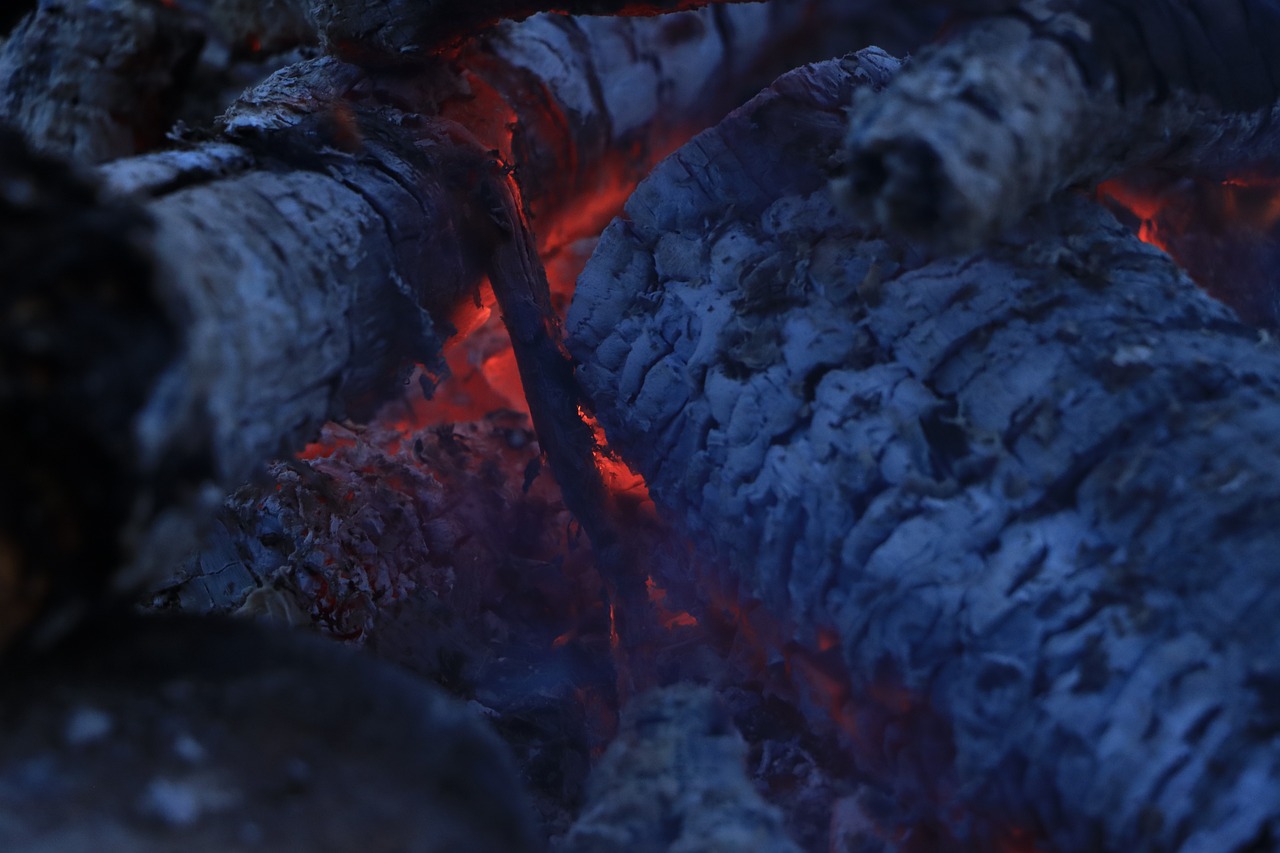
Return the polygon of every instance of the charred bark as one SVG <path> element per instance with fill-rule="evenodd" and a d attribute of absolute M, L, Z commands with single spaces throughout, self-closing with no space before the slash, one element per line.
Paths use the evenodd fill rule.
<path fill-rule="evenodd" d="M 600 15 L 647 16 L 738 2 L 743 0 L 476 0 L 470 3 L 441 0 L 325 0 L 315 5 L 314 18 L 330 50 L 351 60 L 378 65 L 420 62 L 425 57 L 456 45 L 460 40 L 506 19 L 522 20 L 537 13 L 550 12 L 574 15 Z M 843 4 L 842 14 L 864 21 L 865 25 L 891 29 L 906 22 L 907 28 L 928 34 L 930 26 L 938 21 L 935 5 L 968 11 L 992 11 L 1009 0 L 914 0 L 904 3 L 886 4 L 877 0 L 856 0 Z"/>
<path fill-rule="evenodd" d="M 1140 242 L 1083 197 L 1065 196 L 981 254 L 932 261 L 915 246 L 848 224 L 827 198 L 825 166 L 840 144 L 841 108 L 857 83 L 887 83 L 887 59 L 869 52 L 797 73 L 665 162 L 635 193 L 581 278 L 570 317 L 571 346 L 610 440 L 646 477 L 656 501 L 729 566 L 719 595 L 686 578 L 685 595 L 754 601 L 780 631 L 794 672 L 819 671 L 811 711 L 843 728 L 852 756 L 887 795 L 880 827 L 899 849 L 997 849 L 1032 839 L 1055 850 L 1249 850 L 1269 847 L 1280 834 L 1280 755 L 1272 738 L 1277 630 L 1276 513 L 1280 508 L 1280 351 L 1199 292 L 1162 253 Z"/>
<path fill-rule="evenodd" d="M 93 3 L 44 0 L 0 45 L 0 122 L 22 129 L 30 144 L 47 153 L 86 163 L 96 163 L 135 153 L 157 143 L 168 128 L 204 40 L 195 21 L 180 10 L 162 4 L 127 0 Z"/>
<path fill-rule="evenodd" d="M 1134 166 L 1155 164 L 1218 175 L 1242 172 L 1280 155 L 1280 137 L 1275 134 L 1280 64 L 1272 47 L 1280 36 L 1280 13 L 1273 3 L 1244 0 L 1181 3 L 1163 0 L 1136 8 L 1106 0 L 1071 0 L 1067 2 L 1027 2 L 1014 12 L 983 19 L 947 42 L 926 52 L 894 82 L 887 97 L 864 101 L 853 113 L 843 155 L 846 174 L 837 182 L 841 194 L 868 220 L 951 249 L 971 248 L 1021 220 L 1027 210 L 1066 186 L 1093 183 Z"/>
<path fill-rule="evenodd" d="M 153 272 L 124 281 L 133 299 L 165 306 L 142 331 L 110 309 L 99 319 L 140 338 L 181 339 L 179 353 L 137 371 L 117 399 L 132 402 L 108 441 L 129 445 L 136 500 L 122 502 L 103 518 L 126 519 L 121 550 L 82 538 L 74 550 L 86 573 L 102 579 L 116 574 L 119 555 L 131 566 L 116 579 L 125 588 L 176 563 L 194 537 L 194 527 L 224 490 L 243 482 L 264 459 L 298 449 L 326 419 L 367 416 L 417 362 L 435 366 L 456 311 L 466 310 L 505 233 L 473 190 L 514 164 L 524 199 L 544 236 L 571 200 L 633 180 L 676 138 L 715 115 L 762 66 L 778 60 L 771 45 L 782 33 L 808 33 L 822 4 L 791 7 L 744 6 L 664 20 L 538 18 L 499 30 L 467 51 L 457 67 L 443 62 L 413 77 L 372 75 L 330 57 L 290 67 L 254 89 L 226 116 L 220 138 L 109 164 L 99 173 L 110 191 L 131 197 L 155 226 L 148 246 L 135 249 Z M 105 240 L 133 246 L 126 229 L 114 237 L 102 214 L 93 214 Z M 93 269 L 61 283 L 68 290 L 95 288 Z M 71 472 L 60 493 L 79 494 L 82 478 Z M 48 433 L 80 430 L 70 409 L 57 417 L 73 421 Z M 16 409 L 38 391 L 19 389 L 12 401 Z M 14 447 L 46 447 L 39 435 Z M 672 20 L 684 21 L 678 39 L 671 35 Z M 584 215 L 577 226 L 592 228 L 592 215 Z"/>

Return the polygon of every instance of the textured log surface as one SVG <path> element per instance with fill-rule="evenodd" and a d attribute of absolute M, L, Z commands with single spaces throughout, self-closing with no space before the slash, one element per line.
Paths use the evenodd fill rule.
<path fill-rule="evenodd" d="M 0 708 L 5 724 L 0 741 L 0 844 L 5 850 L 128 853 L 157 851 L 302 850 L 327 851 L 517 851 L 540 849 L 511 756 L 470 710 L 388 665 L 313 638 L 244 623 L 187 619 L 138 620 L 107 625 L 22 670 L 6 669 Z"/>
<path fill-rule="evenodd" d="M 605 207 L 568 210 L 578 228 L 590 228 L 649 163 L 694 127 L 715 119 L 771 63 L 788 62 L 794 48 L 776 48 L 777 39 L 809 33 L 838 3 L 747 6 L 656 19 L 574 19 L 548 15 L 500 28 L 453 64 L 441 62 L 411 77 L 373 74 L 330 57 L 290 65 L 248 92 L 223 119 L 218 137 L 107 164 L 98 173 L 110 192 L 129 197 L 130 203 L 77 201 L 97 231 L 94 246 L 116 243 L 139 255 L 130 278 L 114 281 L 123 296 L 105 302 L 96 324 L 119 330 L 113 357 L 145 363 L 107 396 L 114 419 L 106 425 L 68 405 L 15 441 L 18 468 L 53 435 L 80 434 L 81 421 L 114 431 L 95 440 L 119 446 L 110 483 L 139 480 L 126 497 L 71 470 L 47 487 L 109 510 L 95 518 L 95 537 L 48 537 L 72 548 L 75 578 L 96 577 L 99 583 L 79 588 L 72 606 L 97 598 L 108 576 L 127 589 L 176 565 L 222 492 L 243 483 L 266 458 L 294 452 L 328 419 L 364 418 L 394 391 L 415 362 L 438 371 L 441 345 L 514 230 L 475 189 L 515 165 L 523 195 L 545 240 L 568 237 L 572 228 L 553 229 L 572 200 L 603 195 Z M 66 297 L 101 301 L 91 254 L 58 284 Z M 33 552 L 16 549 L 12 572 L 65 577 L 56 566 L 22 564 Z M 133 230 L 129 217 L 112 233 L 113 204 L 154 223 L 149 231 Z M 75 217 L 61 223 L 55 214 L 41 246 L 74 236 Z M 16 217 L 33 204 L 23 193 L 31 176 L 18 175 L 9 203 Z M 8 401 L 18 410 L 49 389 L 14 384 Z M 29 614 L 63 595 L 44 587 L 16 609 Z M 34 280 L 14 285 L 7 297 L 19 309 Z M 163 338 L 180 340 L 178 352 L 158 353 L 148 342 Z M 163 306 L 141 323 L 130 300 Z M 22 240 L 6 247 L 6 263 L 24 257 Z M 48 334 L 64 335 L 51 308 Z M 20 310 L 11 317 L 15 329 L 30 320 Z M 100 521 L 118 524 L 113 536 Z"/>
<path fill-rule="evenodd" d="M 923 52 L 883 98 L 864 100 L 852 113 L 844 155 L 846 174 L 837 182 L 842 195 L 867 219 L 947 248 L 971 248 L 1021 220 L 1027 210 L 1070 184 L 1092 183 L 1138 164 L 1156 164 L 1217 175 L 1245 172 L 1280 155 L 1280 136 L 1275 132 L 1280 64 L 1273 46 L 1280 35 L 1280 9 L 1265 0 L 1156 1 L 1134 10 L 1109 0 L 1031 0 L 1014 12 L 982 19 L 944 43 Z"/>
<path fill-rule="evenodd" d="M 523 19 L 542 11 L 584 16 L 593 15 L 649 16 L 699 8 L 714 4 L 731 4 L 742 0 L 323 0 L 314 5 L 314 17 L 330 50 L 349 59 L 374 64 L 395 64 L 420 61 L 503 19 Z M 848 19 L 857 19 L 864 25 L 903 32 L 936 25 L 940 18 L 936 6 L 988 11 L 1009 0 L 915 0 L 890 4 L 875 0 L 845 0 L 840 11 Z M 811 4 L 805 0 L 789 0 L 781 5 L 797 10 Z"/>
<path fill-rule="evenodd" d="M 1280 835 L 1280 754 L 1273 739 L 1280 594 L 1276 561 L 1280 499 L 1280 351 L 1201 294 L 1162 253 L 1137 241 L 1091 202 L 1067 196 L 981 254 L 934 261 L 908 245 L 854 227 L 835 209 L 825 190 L 827 158 L 839 148 L 843 105 L 857 84 L 883 85 L 891 60 L 866 51 L 854 59 L 799 71 L 662 164 L 633 196 L 581 276 L 569 320 L 572 348 L 612 444 L 645 476 L 656 502 L 732 567 L 724 584 L 768 613 L 848 680 L 824 711 L 841 723 L 861 771 L 886 789 L 885 833 L 927 849 L 992 849 L 1032 835 L 1052 850 L 1240 851 L 1269 848 Z"/>
<path fill-rule="evenodd" d="M 132 438 L 132 420 L 164 366 L 177 357 L 181 344 L 157 296 L 138 284 L 149 281 L 154 271 L 149 246 L 154 230 L 136 204 L 105 198 L 62 163 L 34 154 L 15 133 L 0 130 L 0 253 L 6 273 L 0 292 L 0 434 L 0 476 L 6 484 L 0 496 L 0 647 L 42 613 L 50 625 L 62 626 L 78 617 L 86 599 L 101 597 L 112 573 L 128 559 L 128 541 L 141 520 L 135 508 L 175 500 L 166 490 L 168 459 L 148 471 L 138 464 Z"/>

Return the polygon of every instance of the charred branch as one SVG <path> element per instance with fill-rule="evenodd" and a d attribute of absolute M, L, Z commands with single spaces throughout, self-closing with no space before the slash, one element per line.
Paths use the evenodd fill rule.
<path fill-rule="evenodd" d="M 927 51 L 893 83 L 887 97 L 865 100 L 854 110 L 843 155 L 846 174 L 837 182 L 841 194 L 868 220 L 949 248 L 970 248 L 1020 221 L 1027 210 L 1067 186 L 1093 183 L 1135 165 L 1159 164 L 1220 175 L 1243 171 L 1280 153 L 1275 127 L 1280 70 L 1272 46 L 1280 35 L 1280 15 L 1274 4 L 1244 0 L 1225 2 L 1150 2 L 1137 9 L 1103 0 L 1061 3 L 1027 2 L 1014 12 L 982 19 L 951 40 Z"/>
<path fill-rule="evenodd" d="M 841 108 L 856 81 L 884 83 L 885 58 L 864 52 L 856 60 L 788 75 L 769 93 L 665 162 L 636 192 L 581 278 L 570 318 L 571 346 L 609 436 L 689 533 L 729 563 L 724 588 L 757 606 L 793 640 L 791 666 L 816 718 L 835 721 L 865 775 L 883 787 L 898 816 L 879 815 L 884 836 L 912 849 L 991 849 L 1033 837 L 1053 850 L 1245 850 L 1272 843 L 1280 829 L 1280 760 L 1270 730 L 1279 590 L 1275 573 L 1280 352 L 1198 291 L 1168 260 L 1082 197 L 1065 197 L 981 254 L 932 261 L 915 247 L 848 224 L 827 198 L 825 166 L 840 144 Z M 688 579 L 685 595 L 710 599 L 703 579 Z"/>

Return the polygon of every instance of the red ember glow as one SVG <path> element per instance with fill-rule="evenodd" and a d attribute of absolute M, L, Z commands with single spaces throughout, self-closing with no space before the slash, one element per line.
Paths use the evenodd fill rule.
<path fill-rule="evenodd" d="M 646 579 L 645 584 L 649 600 L 653 606 L 663 627 L 669 630 L 680 627 L 695 627 L 699 624 L 697 618 L 686 611 L 671 611 L 664 605 L 667 598 L 667 591 L 658 585 L 651 576 Z"/>
<path fill-rule="evenodd" d="M 1138 238 L 1177 256 L 1169 247 L 1177 236 L 1191 230 L 1215 233 L 1231 230 L 1267 234 L 1280 223 L 1280 180 L 1262 177 L 1240 176 L 1219 182 L 1187 179 L 1163 186 L 1149 187 L 1121 178 L 1100 185 L 1097 192 L 1100 199 L 1128 210 L 1139 220 Z"/>

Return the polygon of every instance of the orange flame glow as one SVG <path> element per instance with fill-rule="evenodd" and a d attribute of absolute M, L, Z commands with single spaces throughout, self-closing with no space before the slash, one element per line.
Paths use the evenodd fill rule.
<path fill-rule="evenodd" d="M 1280 224 L 1280 179 L 1242 175 L 1219 182 L 1203 180 L 1183 180 L 1168 186 L 1149 188 L 1119 178 L 1098 186 L 1098 197 L 1130 211 L 1139 221 L 1138 238 L 1176 256 L 1176 250 L 1171 250 L 1172 238 L 1191 229 L 1212 233 L 1220 233 L 1229 230 L 1267 234 Z"/>

